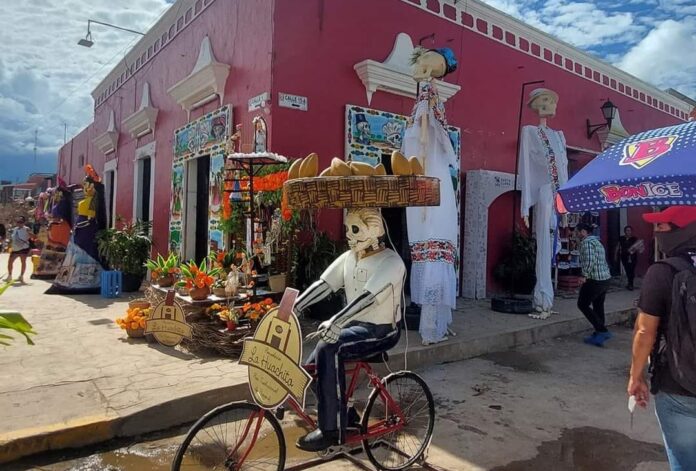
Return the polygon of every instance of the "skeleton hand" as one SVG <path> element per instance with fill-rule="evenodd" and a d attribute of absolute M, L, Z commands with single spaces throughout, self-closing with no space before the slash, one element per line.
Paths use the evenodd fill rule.
<path fill-rule="evenodd" d="M 339 338 L 341 329 L 340 327 L 330 322 L 327 327 L 322 330 L 320 330 L 321 340 L 327 343 L 332 344 L 337 342 Z M 325 324 L 327 322 L 321 324 L 320 327 Z"/>

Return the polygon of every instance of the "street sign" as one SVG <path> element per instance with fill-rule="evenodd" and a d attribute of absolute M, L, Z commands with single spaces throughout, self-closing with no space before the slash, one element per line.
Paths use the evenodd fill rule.
<path fill-rule="evenodd" d="M 303 111 L 307 111 L 308 107 L 308 101 L 307 97 L 283 93 L 279 93 L 279 106 L 293 109 L 297 109 Z"/>
<path fill-rule="evenodd" d="M 252 98 L 248 100 L 248 111 L 254 111 L 263 108 L 268 101 L 270 100 L 270 96 L 268 92 L 265 92 Z"/>

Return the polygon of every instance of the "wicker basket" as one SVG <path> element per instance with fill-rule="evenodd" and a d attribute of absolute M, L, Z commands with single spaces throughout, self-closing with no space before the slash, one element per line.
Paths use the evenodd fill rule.
<path fill-rule="evenodd" d="M 129 301 L 129 308 L 136 308 L 146 309 L 150 307 L 151 305 L 149 301 L 147 299 L 143 298 L 140 298 Z"/>
<path fill-rule="evenodd" d="M 396 176 L 388 175 L 382 176 L 313 177 L 289 180 L 284 183 L 284 188 L 287 193 L 289 207 L 293 209 L 320 208 L 374 208 L 424 206 L 440 206 L 440 182 L 438 178 L 422 176 Z"/>
<path fill-rule="evenodd" d="M 126 330 L 128 337 L 135 338 L 140 338 L 144 337 L 144 330 L 143 328 L 135 329 L 127 328 Z"/>

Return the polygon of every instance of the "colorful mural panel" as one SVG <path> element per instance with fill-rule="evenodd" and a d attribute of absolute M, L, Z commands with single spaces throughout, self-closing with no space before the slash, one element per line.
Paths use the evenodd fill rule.
<path fill-rule="evenodd" d="M 170 205 L 169 251 L 181 255 L 183 215 L 184 201 L 184 163 L 180 161 L 172 166 L 172 189 L 171 193 L 172 197 Z"/>
<path fill-rule="evenodd" d="M 345 151 L 346 155 L 345 160 L 364 162 L 374 166 L 382 161 L 385 155 L 389 156 L 394 150 L 400 150 L 407 124 L 407 116 L 397 114 L 354 105 L 347 105 L 345 128 L 346 132 Z M 457 160 L 456 168 L 450 168 L 457 206 L 457 225 L 461 228 L 461 174 L 460 170 L 461 142 L 461 130 L 454 126 L 446 126 Z M 461 231 L 458 231 L 457 250 L 457 292 L 459 292 L 459 277 L 460 259 L 459 254 Z"/>

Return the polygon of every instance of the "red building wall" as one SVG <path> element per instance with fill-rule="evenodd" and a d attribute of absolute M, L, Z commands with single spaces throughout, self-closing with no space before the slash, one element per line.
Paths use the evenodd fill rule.
<path fill-rule="evenodd" d="M 167 251 L 174 131 L 189 122 L 187 114 L 166 91 L 188 75 L 195 65 L 203 38 L 209 36 L 216 60 L 231 65 L 222 104 L 233 104 L 233 122 L 242 122 L 250 127 L 252 117 L 247 110 L 248 99 L 271 89 L 272 29 L 274 0 L 255 0 L 251 2 L 240 0 L 217 0 L 192 21 L 132 76 L 110 97 L 95 109 L 94 122 L 61 149 L 61 174 L 67 175 L 70 183 L 79 183 L 84 175 L 78 163 L 78 154 L 84 151 L 87 163 L 92 163 L 101 174 L 104 167 L 105 157 L 92 143 L 92 139 L 107 129 L 111 109 L 114 109 L 116 126 L 120 131 L 117 151 L 106 158 L 118 160 L 117 169 L 116 213 L 129 221 L 133 214 L 134 159 L 136 149 L 156 140 L 153 218 L 154 253 Z M 159 109 L 155 132 L 134 140 L 122 127 L 121 122 L 138 109 L 145 81 L 149 83 L 152 106 Z M 190 112 L 192 121 L 222 105 L 217 100 Z M 270 116 L 265 116 L 270 129 L 271 123 Z"/>
<path fill-rule="evenodd" d="M 425 46 L 452 48 L 459 61 L 458 69 L 444 79 L 463 88 L 446 103 L 448 122 L 462 129 L 461 172 L 479 168 L 514 173 L 521 85 L 525 82 L 544 80 L 544 87 L 554 90 L 560 95 L 557 116 L 548 122 L 552 128 L 563 130 L 569 145 L 600 151 L 600 143 L 596 134 L 591 140 L 586 137 L 586 118 L 595 124 L 603 121 L 600 107 L 608 97 L 620 110 L 624 126 L 631 133 L 676 123 L 678 119 L 584 78 L 397 0 L 354 0 L 350 2 L 315 0 L 304 0 L 295 2 L 278 2 L 275 11 L 273 93 L 282 92 L 308 96 L 309 110 L 305 112 L 274 107 L 273 151 L 300 156 L 313 151 L 320 155 L 320 168 L 327 166 L 332 156 L 344 156 L 345 104 L 368 106 L 364 87 L 352 66 L 365 59 L 384 60 L 391 50 L 398 32 L 408 33 L 414 41 L 435 32 L 434 45 L 426 39 Z M 490 217 L 489 222 L 489 286 L 495 286 L 490 274 L 510 238 L 511 217 Z M 379 91 L 374 94 L 369 107 L 402 114 L 410 114 L 414 100 Z M 507 195 L 494 203 L 491 214 L 511 214 L 512 198 Z M 340 230 L 340 214 L 335 214 L 322 221 L 335 233 Z M 521 125 L 538 123 L 538 117 L 525 107 Z M 534 87 L 526 88 L 525 97 Z"/>

